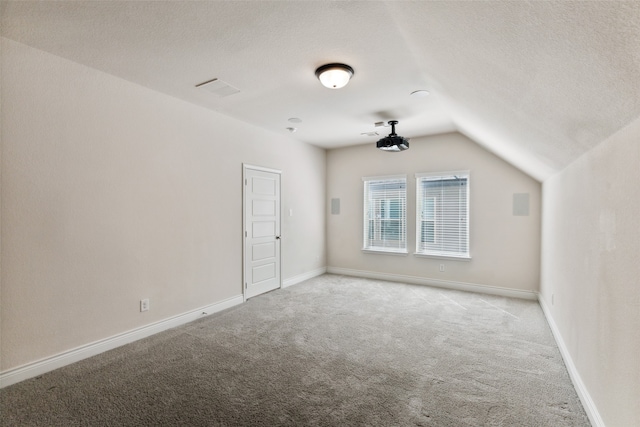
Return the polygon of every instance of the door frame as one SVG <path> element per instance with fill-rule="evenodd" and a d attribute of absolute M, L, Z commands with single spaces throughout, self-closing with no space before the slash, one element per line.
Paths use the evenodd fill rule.
<path fill-rule="evenodd" d="M 279 192 L 278 209 L 280 213 L 278 226 L 281 234 L 282 226 L 282 213 L 281 204 L 282 194 L 281 190 L 282 184 L 282 171 L 275 169 L 243 163 L 242 166 L 242 252 L 242 288 L 243 302 L 246 302 L 247 298 L 247 280 L 246 276 L 247 260 L 247 223 L 246 219 L 248 206 L 246 202 L 247 192 L 247 170 L 261 171 L 280 175 L 279 186 Z M 282 249 L 280 246 L 279 256 L 277 260 L 280 269 L 278 289 L 282 289 Z M 281 237 L 277 244 L 281 244 Z"/>

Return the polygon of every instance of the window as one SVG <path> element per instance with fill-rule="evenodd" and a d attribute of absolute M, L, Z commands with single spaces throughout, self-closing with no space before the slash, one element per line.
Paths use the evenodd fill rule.
<path fill-rule="evenodd" d="M 463 258 L 470 258 L 469 249 L 469 175 L 468 171 L 431 174 L 416 174 L 417 183 L 416 214 L 416 254 Z"/>
<path fill-rule="evenodd" d="M 422 221 L 422 236 L 424 242 L 429 243 L 435 243 L 436 227 L 436 220 L 435 222 L 436 214 L 436 197 L 426 197 L 424 201 L 424 207 Z"/>
<path fill-rule="evenodd" d="M 380 177 L 371 177 L 363 178 L 364 184 L 364 208 L 363 231 L 363 250 L 406 253 L 406 176 L 402 176 Z"/>

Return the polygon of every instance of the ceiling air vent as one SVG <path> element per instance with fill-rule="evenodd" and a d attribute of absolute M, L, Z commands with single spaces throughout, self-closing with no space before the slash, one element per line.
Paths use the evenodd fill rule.
<path fill-rule="evenodd" d="M 197 88 L 201 88 L 206 90 L 220 97 L 225 97 L 240 92 L 240 90 L 223 81 L 216 78 L 209 81 L 196 85 Z"/>

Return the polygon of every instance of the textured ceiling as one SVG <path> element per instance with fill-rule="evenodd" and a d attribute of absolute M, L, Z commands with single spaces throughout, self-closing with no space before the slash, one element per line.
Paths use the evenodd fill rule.
<path fill-rule="evenodd" d="M 360 135 L 375 130 L 386 136 L 388 128 L 374 129 L 374 121 L 400 120 L 396 131 L 407 138 L 458 130 L 541 181 L 640 116 L 640 2 L 595 1 L 499 2 L 345 2 L 196 1 L 142 2 L 137 1 L 1 2 L 3 36 L 281 134 L 290 126 L 299 128 L 291 137 L 326 148 L 374 142 L 379 138 Z M 315 68 L 329 62 L 344 62 L 355 68 L 355 76 L 346 88 L 332 91 L 321 86 L 314 75 Z M 239 93 L 222 98 L 194 86 L 217 77 L 240 89 Z M 425 98 L 409 97 L 411 91 L 427 88 L 432 94 Z M 287 122 L 290 117 L 302 118 L 300 125 Z"/>

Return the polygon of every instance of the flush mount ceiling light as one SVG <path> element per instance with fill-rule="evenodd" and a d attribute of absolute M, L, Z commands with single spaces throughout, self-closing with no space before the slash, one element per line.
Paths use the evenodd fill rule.
<path fill-rule="evenodd" d="M 407 150 L 409 147 L 409 140 L 395 133 L 395 125 L 398 124 L 398 121 L 389 121 L 388 124 L 391 125 L 392 129 L 391 133 L 387 136 L 377 141 L 377 148 L 387 151 L 393 152 L 397 152 Z"/>
<path fill-rule="evenodd" d="M 354 74 L 353 68 L 347 65 L 338 63 L 330 63 L 332 64 L 327 64 L 320 67 L 314 72 L 316 76 L 325 87 L 332 89 L 338 89 L 344 87 L 349 81 Z"/>

